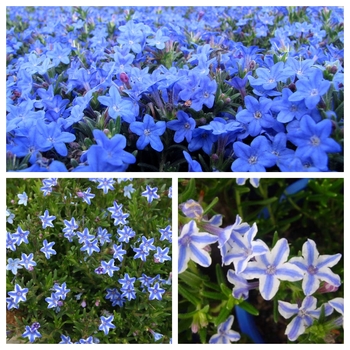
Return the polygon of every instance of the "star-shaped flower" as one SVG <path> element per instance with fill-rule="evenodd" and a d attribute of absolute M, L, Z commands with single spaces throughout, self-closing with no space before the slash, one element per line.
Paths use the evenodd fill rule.
<path fill-rule="evenodd" d="M 167 247 L 163 249 L 161 247 L 157 247 L 157 252 L 154 254 L 154 258 L 156 262 L 164 263 L 162 262 L 167 261 L 171 260 L 171 257 L 167 255 L 169 251 L 169 247 Z"/>
<path fill-rule="evenodd" d="M 27 206 L 28 197 L 26 193 L 26 192 L 21 193 L 23 194 L 19 194 L 17 195 L 19 199 L 18 203 L 19 205 L 24 204 L 22 205 Z"/>
<path fill-rule="evenodd" d="M 50 216 L 48 210 L 45 210 L 44 215 L 38 217 L 41 219 L 42 223 L 42 228 L 45 229 L 49 226 L 50 227 L 54 227 L 52 221 L 56 219 L 56 216 Z"/>
<path fill-rule="evenodd" d="M 15 290 L 10 292 L 8 292 L 8 294 L 13 300 L 15 304 L 17 304 L 21 301 L 26 301 L 26 295 L 28 292 L 28 288 L 21 288 L 21 286 L 17 284 L 15 286 Z"/>
<path fill-rule="evenodd" d="M 150 294 L 149 296 L 149 300 L 155 300 L 153 299 L 162 300 L 162 295 L 164 294 L 165 290 L 161 288 L 158 282 L 152 287 L 148 287 L 148 290 Z"/>
<path fill-rule="evenodd" d="M 214 334 L 209 340 L 209 344 L 230 344 L 231 342 L 235 342 L 239 340 L 240 339 L 240 335 L 238 332 L 231 330 L 232 325 L 234 320 L 234 315 L 230 315 L 227 320 L 220 324 L 219 325 L 217 329 L 217 334 Z"/>
<path fill-rule="evenodd" d="M 56 255 L 56 251 L 53 249 L 52 248 L 55 243 L 56 242 L 52 242 L 48 243 L 49 242 L 45 239 L 43 242 L 43 244 L 44 246 L 39 250 L 45 254 L 46 259 L 50 259 L 51 255 Z"/>
<path fill-rule="evenodd" d="M 6 266 L 6 270 L 11 270 L 11 271 L 15 276 L 17 273 L 17 269 L 21 269 L 22 268 L 20 259 L 16 258 L 17 259 L 8 258 L 8 265 Z M 23 252 L 22 255 L 23 257 Z"/>
<path fill-rule="evenodd" d="M 90 199 L 91 199 L 95 197 L 95 194 L 90 193 L 91 189 L 90 187 L 84 192 L 77 192 L 77 195 L 82 198 L 84 202 L 86 202 L 89 206 L 91 203 Z"/>
<path fill-rule="evenodd" d="M 146 190 L 140 195 L 147 197 L 148 203 L 150 203 L 154 200 L 152 199 L 159 199 L 160 197 L 157 193 L 158 188 L 156 187 L 152 188 L 148 185 L 146 185 Z"/>
<path fill-rule="evenodd" d="M 300 268 L 304 272 L 304 276 L 302 286 L 305 295 L 312 295 L 319 287 L 321 281 L 325 281 L 334 286 L 339 287 L 341 283 L 339 276 L 333 273 L 329 268 L 332 267 L 341 259 L 342 254 L 328 255 L 320 255 L 316 247 L 316 244 L 313 240 L 309 239 L 304 244 L 302 248 L 302 257 L 294 257 L 289 262 Z"/>
<path fill-rule="evenodd" d="M 87 251 L 89 256 L 91 256 L 91 255 L 94 251 L 99 252 L 100 252 L 100 249 L 97 244 L 98 244 L 98 240 L 96 239 L 95 239 L 91 241 L 85 241 L 83 247 L 79 249 L 82 251 Z"/>
<path fill-rule="evenodd" d="M 114 190 L 113 184 L 115 183 L 115 180 L 111 178 L 98 178 L 97 180 L 99 183 L 97 187 L 97 189 L 103 189 L 103 193 L 106 194 L 108 193 L 108 190 Z"/>
<path fill-rule="evenodd" d="M 259 278 L 259 289 L 262 296 L 265 300 L 271 300 L 278 290 L 280 284 L 280 280 L 295 281 L 301 280 L 303 277 L 303 271 L 295 265 L 287 262 L 290 250 L 288 242 L 285 238 L 278 240 L 272 250 L 262 255 L 256 256 L 254 262 L 249 262 L 245 270 L 241 273 L 241 277 L 248 279 Z"/>
<path fill-rule="evenodd" d="M 28 231 L 23 231 L 21 227 L 19 225 L 16 232 L 12 234 L 12 237 L 16 239 L 16 244 L 19 245 L 23 242 L 26 244 L 28 244 L 29 243 L 28 238 L 27 238 L 30 232 Z"/>
<path fill-rule="evenodd" d="M 170 225 L 169 225 L 164 229 L 160 229 L 158 230 L 161 234 L 160 240 L 162 241 L 165 240 L 169 240 L 167 241 L 172 242 L 172 229 Z"/>
<path fill-rule="evenodd" d="M 29 341 L 32 343 L 34 342 L 36 338 L 40 338 L 41 336 L 41 335 L 35 327 L 34 328 L 29 326 L 25 326 L 25 331 L 22 335 L 23 338 L 28 337 Z"/>
<path fill-rule="evenodd" d="M 104 270 L 104 273 L 109 275 L 111 278 L 113 275 L 114 271 L 118 271 L 119 269 L 119 267 L 114 266 L 114 259 L 111 259 L 108 263 L 105 261 L 101 261 L 101 265 Z"/>
<path fill-rule="evenodd" d="M 186 270 L 189 260 L 192 260 L 198 264 L 202 266 L 206 267 L 210 266 L 211 262 L 211 258 L 208 252 L 204 249 L 207 245 L 212 244 L 218 241 L 218 237 L 210 234 L 206 232 L 199 232 L 195 221 L 193 220 L 183 226 L 179 239 L 178 238 L 179 250 L 178 273 L 180 273 Z"/>
<path fill-rule="evenodd" d="M 33 259 L 33 253 L 31 253 L 28 255 L 24 253 L 22 253 L 21 257 L 21 261 L 20 259 L 19 264 L 23 265 L 28 271 L 31 267 L 32 267 L 37 265 L 35 261 Z"/>
<path fill-rule="evenodd" d="M 112 323 L 114 316 L 112 315 L 108 317 L 102 316 L 100 317 L 101 321 L 101 323 L 99 327 L 99 330 L 102 330 L 106 336 L 109 332 L 109 329 L 117 328 Z"/>

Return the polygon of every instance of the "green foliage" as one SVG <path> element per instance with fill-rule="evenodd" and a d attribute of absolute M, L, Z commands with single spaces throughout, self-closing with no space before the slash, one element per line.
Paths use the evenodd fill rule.
<path fill-rule="evenodd" d="M 136 299 L 129 300 L 125 299 L 124 307 L 112 306 L 112 301 L 105 298 L 107 288 L 117 288 L 120 292 L 121 285 L 118 281 L 127 273 L 132 277 L 140 278 L 143 273 L 152 278 L 158 276 L 165 281 L 171 278 L 171 261 L 156 263 L 152 250 L 144 263 L 141 259 L 134 259 L 133 247 L 139 247 L 141 237 L 154 238 L 154 245 L 162 248 L 169 247 L 169 256 L 171 256 L 171 244 L 166 240 L 160 241 L 160 230 L 171 224 L 171 200 L 168 196 L 168 190 L 171 185 L 171 179 L 135 179 L 131 182 L 135 190 L 131 195 L 131 199 L 124 196 L 125 182 L 115 183 L 113 191 L 109 190 L 106 194 L 88 179 L 60 179 L 50 195 L 44 196 L 40 189 L 43 185 L 41 179 L 7 179 L 7 207 L 15 216 L 12 224 L 7 223 L 7 232 L 14 233 L 18 226 L 29 231 L 28 244 L 23 243 L 14 251 L 7 250 L 7 258 L 21 258 L 21 253 L 34 254 L 34 260 L 37 264 L 31 272 L 23 268 L 18 270 L 15 276 L 10 270 L 6 270 L 6 292 L 13 290 L 16 283 L 29 289 L 26 302 L 20 302 L 18 311 L 21 316 L 16 323 L 6 326 L 10 336 L 21 336 L 26 326 L 38 321 L 41 326 L 39 330 L 42 336 L 35 342 L 46 343 L 57 343 L 61 341 L 61 334 L 69 336 L 73 343 L 91 336 L 103 343 L 154 343 L 154 339 L 151 330 L 164 335 L 160 342 L 169 343 L 171 336 L 171 284 L 160 284 L 165 291 L 161 300 L 149 300 L 149 293 L 137 279 L 135 283 Z M 119 245 L 117 232 L 122 226 L 115 226 L 107 207 L 113 207 L 113 201 L 123 205 L 123 212 L 129 214 L 127 225 L 135 231 L 136 235 L 127 243 L 122 243 L 126 252 L 121 263 L 116 258 L 114 264 L 120 268 L 111 278 L 108 274 L 98 274 L 93 271 L 104 261 L 109 262 L 113 257 L 113 244 Z M 112 234 L 110 243 L 99 244 L 100 253 L 93 252 L 91 256 L 80 250 L 81 246 L 76 235 L 70 243 L 61 230 L 65 227 L 63 220 L 69 221 L 73 216 L 80 227 L 76 231 L 82 231 L 87 227 L 90 234 L 96 236 L 98 227 L 104 228 Z M 63 284 L 64 281 L 70 290 L 60 309 L 49 308 L 45 298 L 50 297 L 54 283 Z M 101 323 L 100 317 L 109 314 L 114 315 L 113 324 L 117 327 L 110 330 L 108 336 L 98 329 Z M 147 184 L 158 189 L 159 199 L 149 204 L 141 192 L 145 191 Z M 46 209 L 57 218 L 53 222 L 54 226 L 43 229 L 40 217 Z M 47 259 L 40 250 L 44 239 L 55 244 L 53 248 L 57 254 Z M 77 196 L 78 192 L 86 191 L 89 186 L 95 196 L 89 205 Z M 28 198 L 27 206 L 17 204 L 17 193 L 27 192 Z M 13 309 L 8 312 L 13 314 Z"/>

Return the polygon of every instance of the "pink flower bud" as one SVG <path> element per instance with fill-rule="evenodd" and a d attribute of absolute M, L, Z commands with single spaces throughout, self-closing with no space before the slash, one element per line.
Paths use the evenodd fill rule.
<path fill-rule="evenodd" d="M 122 72 L 120 75 L 120 80 L 124 83 L 128 83 L 129 81 L 129 79 L 126 73 Z"/>

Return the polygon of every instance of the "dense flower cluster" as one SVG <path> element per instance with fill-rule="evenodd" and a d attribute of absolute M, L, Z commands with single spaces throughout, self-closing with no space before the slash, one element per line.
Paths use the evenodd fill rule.
<path fill-rule="evenodd" d="M 180 274 L 187 270 L 190 259 L 202 267 L 207 267 L 211 266 L 210 245 L 217 243 L 221 256 L 221 264 L 229 266 L 226 278 L 229 283 L 233 285 L 232 296 L 237 300 L 248 300 L 250 290 L 258 288 L 261 296 L 264 300 L 272 300 L 278 293 L 282 281 L 296 282 L 302 281 L 301 285 L 304 296 L 304 300 L 298 304 L 294 304 L 281 300 L 277 300 L 279 313 L 286 319 L 294 317 L 287 327 L 285 333 L 290 341 L 294 341 L 313 324 L 315 319 L 319 319 L 322 311 L 326 317 L 335 310 L 343 315 L 343 298 L 337 298 L 317 307 L 316 291 L 320 291 L 321 282 L 328 287 L 328 291 L 336 291 L 341 284 L 340 276 L 332 272 L 331 268 L 338 263 L 342 256 L 341 254 L 329 255 L 320 255 L 313 240 L 309 239 L 303 244 L 301 256 L 289 258 L 290 252 L 289 244 L 286 238 L 279 238 L 271 250 L 264 241 L 255 238 L 258 232 L 258 228 L 256 224 L 251 225 L 244 223 L 238 214 L 235 223 L 226 227 L 221 227 L 223 218 L 220 214 L 213 216 L 209 221 L 203 214 L 203 209 L 199 203 L 193 200 L 189 200 L 179 205 L 182 213 L 189 221 L 182 226 L 178 242 L 179 251 L 178 270 Z M 218 334 L 211 336 L 210 343 L 228 343 L 239 340 L 239 334 L 231 329 L 233 321 L 232 314 L 227 320 L 218 326 Z"/>
<path fill-rule="evenodd" d="M 76 338 L 89 332 L 91 336 L 90 342 L 135 342 L 121 333 L 121 324 L 129 317 L 139 319 L 139 309 L 146 315 L 148 308 L 164 310 L 165 305 L 171 304 L 171 240 L 172 234 L 170 220 L 166 213 L 171 212 L 171 195 L 165 179 L 157 194 L 158 187 L 154 187 L 151 180 L 116 179 L 93 178 L 84 180 L 84 185 L 91 184 L 86 191 L 81 189 L 73 195 L 68 182 L 74 180 L 54 179 L 35 180 L 37 192 L 33 195 L 32 189 L 27 186 L 27 192 L 30 199 L 24 212 L 17 213 L 13 223 L 8 225 L 12 228 L 16 221 L 17 215 L 22 218 L 15 232 L 9 229 L 6 240 L 7 260 L 7 285 L 13 288 L 7 292 L 7 310 L 19 309 L 23 318 L 23 325 L 25 332 L 21 335 L 33 342 L 38 338 L 45 343 L 59 342 L 57 330 L 61 333 L 61 343 L 72 343 L 71 338 L 76 339 L 76 343 L 86 343 L 88 338 Z M 155 329 L 167 332 L 166 338 L 170 340 L 170 331 L 157 324 L 157 320 L 144 316 L 141 321 Z M 139 330 L 134 334 L 136 341 L 139 333 L 145 333 L 151 339 L 148 329 L 140 329 L 136 322 L 131 320 Z M 148 225 L 138 223 L 141 216 L 153 215 Z M 121 181 L 126 181 L 129 189 L 126 196 Z M 11 210 L 16 210 L 19 204 L 8 203 Z M 162 207 L 163 216 L 159 217 L 153 216 Z M 79 324 L 79 318 L 89 323 L 89 327 Z M 99 335 L 98 331 L 102 331 L 106 337 L 113 330 L 112 336 L 104 338 Z M 160 311 L 163 322 L 169 314 Z M 59 193 L 59 188 L 63 189 L 68 196 Z M 33 210 L 39 213 L 36 218 L 32 216 Z M 61 203 L 57 203 L 57 195 L 62 197 Z M 125 197 L 124 201 L 110 199 Z M 53 333 L 51 327 L 58 327 Z M 131 315 L 120 316 L 124 312 Z M 100 205 L 105 202 L 106 208 Z M 33 325 L 28 324 L 35 321 Z"/>
<path fill-rule="evenodd" d="M 344 11 L 340 7 L 53 7 L 8 7 L 6 40 L 7 60 L 6 100 L 7 171 L 138 171 L 142 170 L 169 171 L 342 171 L 344 63 Z"/>

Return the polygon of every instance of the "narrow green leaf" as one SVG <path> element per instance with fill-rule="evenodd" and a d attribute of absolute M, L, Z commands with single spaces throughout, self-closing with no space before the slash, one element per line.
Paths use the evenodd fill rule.
<path fill-rule="evenodd" d="M 197 307 L 201 302 L 200 299 L 199 299 L 196 297 L 189 291 L 181 285 L 179 283 L 178 288 L 178 290 L 179 294 L 180 294 L 191 303 Z"/>
<path fill-rule="evenodd" d="M 273 248 L 277 242 L 279 238 L 278 233 L 279 232 L 275 231 L 273 236 L 272 247 Z"/>
<path fill-rule="evenodd" d="M 218 203 L 219 199 L 218 197 L 215 197 L 209 205 L 204 209 L 203 214 L 206 214 Z"/>
<path fill-rule="evenodd" d="M 178 318 L 181 319 L 187 319 L 191 318 L 198 313 L 198 310 L 194 310 L 194 311 L 186 313 L 181 314 L 181 313 L 178 314 Z"/>
<path fill-rule="evenodd" d="M 205 297 L 210 299 L 217 300 L 225 300 L 227 297 L 222 293 L 211 292 L 203 290 L 200 294 Z"/>
<path fill-rule="evenodd" d="M 216 271 L 216 275 L 217 281 L 221 288 L 222 290 L 221 284 L 224 284 L 226 287 L 226 280 L 223 273 L 222 269 L 219 263 L 217 263 L 215 267 Z"/>
<path fill-rule="evenodd" d="M 245 300 L 243 301 L 239 304 L 240 307 L 249 313 L 255 316 L 257 316 L 259 315 L 259 311 L 252 305 L 246 301 Z"/>
<path fill-rule="evenodd" d="M 227 309 L 227 307 L 222 307 L 219 313 L 219 314 L 214 321 L 215 326 L 217 326 L 221 323 L 225 321 L 229 316 L 231 314 L 231 310 Z"/>
<path fill-rule="evenodd" d="M 192 288 L 196 286 L 197 288 L 198 286 L 197 290 L 202 284 L 203 279 L 192 272 L 187 270 L 178 275 L 178 278 L 181 279 L 181 280 Z"/>
<path fill-rule="evenodd" d="M 182 203 L 189 199 L 193 198 L 195 194 L 195 179 L 193 178 L 191 178 L 185 190 L 179 197 L 179 203 Z"/>
<path fill-rule="evenodd" d="M 202 344 L 206 344 L 207 342 L 207 328 L 200 328 L 198 332 L 200 337 L 200 340 Z"/>

